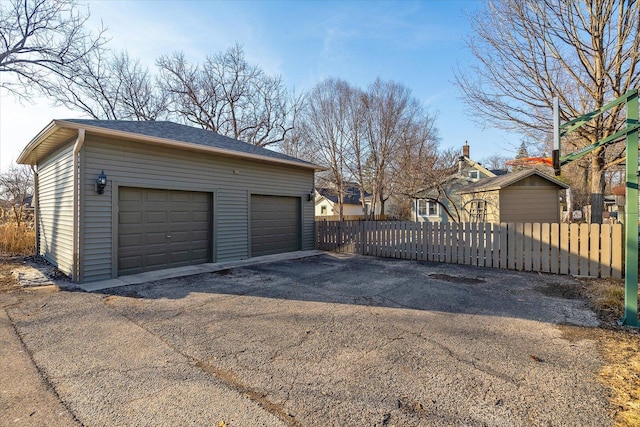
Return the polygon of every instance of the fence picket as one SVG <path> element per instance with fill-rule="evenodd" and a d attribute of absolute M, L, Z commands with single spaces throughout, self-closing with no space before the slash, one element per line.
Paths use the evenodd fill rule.
<path fill-rule="evenodd" d="M 612 277 L 617 279 L 621 279 L 623 274 L 623 238 L 622 227 L 620 224 L 616 224 L 616 227 L 612 231 L 611 241 L 612 267 Z"/>
<path fill-rule="evenodd" d="M 600 277 L 610 277 L 612 274 L 612 263 L 611 238 L 611 229 L 612 227 L 608 224 L 603 224 L 600 229 Z"/>
<path fill-rule="evenodd" d="M 569 241 L 569 273 L 574 275 L 579 274 L 579 260 L 580 256 L 579 247 L 579 224 L 570 224 Z"/>
<path fill-rule="evenodd" d="M 488 223 L 479 223 L 479 247 L 478 251 L 479 261 L 479 266 L 487 266 L 487 228 L 491 225 Z"/>
<path fill-rule="evenodd" d="M 425 261 L 426 259 L 427 261 L 427 255 L 426 248 L 427 250 L 426 242 L 427 244 L 426 237 L 426 228 L 427 224 L 425 223 L 420 223 L 419 233 L 420 233 L 421 260 Z"/>
<path fill-rule="evenodd" d="M 580 275 L 588 276 L 589 274 L 589 224 L 580 224 L 579 231 L 580 229 L 579 246 L 579 254 L 580 258 L 579 267 Z"/>
<path fill-rule="evenodd" d="M 569 239 L 570 233 L 569 224 L 560 224 L 560 274 L 569 274 Z"/>
<path fill-rule="evenodd" d="M 508 261 L 509 257 L 508 242 L 508 228 L 509 228 L 507 223 L 500 223 L 501 230 L 500 245 L 500 268 L 506 269 L 510 267 Z"/>
<path fill-rule="evenodd" d="M 517 246 L 515 243 L 515 223 L 507 223 L 507 255 L 508 269 L 515 270 L 516 268 L 516 252 Z"/>
<path fill-rule="evenodd" d="M 457 263 L 457 239 L 458 227 L 458 223 L 452 222 L 454 223 L 450 223 L 450 236 L 448 244 L 449 244 L 451 249 L 450 254 L 450 263 Z"/>
<path fill-rule="evenodd" d="M 493 260 L 494 262 L 494 247 L 495 243 L 494 236 L 494 230 L 496 225 L 492 223 L 487 223 L 485 229 L 486 230 L 487 242 L 485 253 L 486 261 L 484 266 L 490 267 L 494 267 Z"/>
<path fill-rule="evenodd" d="M 399 244 L 400 251 L 399 258 L 402 259 L 406 259 L 407 247 L 407 234 L 406 230 L 407 226 L 407 222 L 401 220 L 400 225 L 400 246 Z"/>
<path fill-rule="evenodd" d="M 544 222 L 541 226 L 541 272 L 550 272 L 550 247 L 551 243 L 550 238 L 550 224 Z"/>
<path fill-rule="evenodd" d="M 526 255 L 526 250 L 524 246 L 524 232 L 525 228 L 523 223 L 516 223 L 515 226 L 515 268 L 520 271 L 522 271 L 524 266 L 524 259 Z"/>
<path fill-rule="evenodd" d="M 532 271 L 539 271 L 541 267 L 541 236 L 542 236 L 540 223 L 532 223 L 532 230 L 531 234 L 532 238 Z"/>
<path fill-rule="evenodd" d="M 559 224 L 553 222 L 550 226 L 551 251 L 550 256 L 550 272 L 555 274 L 559 273 L 560 265 L 559 255 L 560 237 L 560 229 Z"/>
<path fill-rule="evenodd" d="M 434 223 L 428 221 L 425 225 L 425 229 L 426 251 L 426 261 L 434 261 L 435 232 L 434 227 Z"/>
<path fill-rule="evenodd" d="M 500 238 L 501 228 L 499 224 L 493 224 L 492 229 L 492 268 L 500 268 Z"/>
<path fill-rule="evenodd" d="M 464 241 L 465 226 L 464 223 L 458 223 L 457 232 L 457 264 L 464 264 L 464 258 L 465 254 L 464 249 L 465 244 Z"/>
<path fill-rule="evenodd" d="M 589 254 L 589 276 L 595 277 L 599 277 L 599 268 L 600 248 L 601 235 L 600 224 L 591 224 L 590 231 Z"/>

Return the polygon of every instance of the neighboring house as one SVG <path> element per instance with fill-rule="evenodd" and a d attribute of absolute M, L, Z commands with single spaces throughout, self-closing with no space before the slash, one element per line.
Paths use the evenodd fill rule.
<path fill-rule="evenodd" d="M 312 249 L 314 245 L 314 210 L 313 201 L 314 171 L 321 169 L 316 165 L 205 130 L 169 122 L 81 120 L 53 120 L 24 148 L 17 163 L 36 165 L 37 252 L 77 282 L 95 281 L 152 270 L 195 264 L 236 260 L 273 253 Z"/>
<path fill-rule="evenodd" d="M 332 188 L 321 188 L 316 190 L 315 197 L 315 215 L 319 220 L 323 217 L 334 217 L 339 215 L 340 209 L 340 205 L 336 191 Z M 343 215 L 346 217 L 363 216 L 370 213 L 371 205 L 371 194 L 365 193 L 365 211 L 362 204 L 360 191 L 357 186 L 350 185 L 346 187 L 346 194 L 342 203 L 343 209 Z M 375 213 L 379 213 L 379 208 L 377 208 Z"/>
<path fill-rule="evenodd" d="M 413 200 L 412 209 L 412 218 L 418 222 L 440 222 L 457 221 L 456 208 L 460 209 L 461 203 L 461 198 L 457 191 L 483 179 L 494 177 L 503 171 L 492 171 L 485 168 L 480 164 L 474 161 L 469 158 L 469 145 L 466 144 L 463 148 L 463 155 L 459 158 L 457 171 L 453 174 L 445 178 L 439 183 L 433 187 L 423 190 L 422 195 Z M 453 219 L 447 214 L 447 210 L 454 217 Z"/>
<path fill-rule="evenodd" d="M 560 192 L 570 187 L 558 180 L 535 169 L 526 169 L 520 171 L 480 180 L 463 188 L 458 190 L 463 214 L 462 222 L 481 222 L 500 223 L 504 222 L 527 223 L 559 223 L 561 218 Z"/>

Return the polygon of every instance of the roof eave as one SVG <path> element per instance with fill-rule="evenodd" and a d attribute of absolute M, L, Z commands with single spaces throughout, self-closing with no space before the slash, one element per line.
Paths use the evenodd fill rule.
<path fill-rule="evenodd" d="M 34 150 L 52 134 L 57 130 L 64 128 L 78 130 L 84 128 L 86 132 L 103 136 L 117 138 L 128 138 L 136 141 L 164 146 L 181 148 L 196 151 L 212 153 L 239 158 L 244 158 L 271 163 L 284 164 L 309 169 L 316 171 L 322 171 L 327 169 L 318 165 L 290 160 L 276 158 L 249 153 L 244 153 L 237 151 L 173 140 L 173 139 L 155 137 L 131 132 L 109 129 L 97 126 L 76 123 L 63 120 L 54 120 L 37 135 L 25 148 L 18 159 L 18 163 L 21 163 L 21 159 L 24 163 L 35 164 L 36 159 L 31 159 L 33 163 L 29 163 L 29 157 Z"/>
<path fill-rule="evenodd" d="M 55 132 L 57 125 L 57 120 L 53 120 L 44 128 L 27 144 L 18 157 L 16 162 L 19 164 L 36 164 L 30 162 L 29 158 L 35 149 L 48 137 Z"/>

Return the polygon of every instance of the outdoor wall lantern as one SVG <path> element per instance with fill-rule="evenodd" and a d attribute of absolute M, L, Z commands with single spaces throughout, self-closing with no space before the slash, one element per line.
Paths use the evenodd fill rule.
<path fill-rule="evenodd" d="M 96 190 L 98 194 L 103 194 L 107 183 L 107 177 L 104 172 L 104 170 L 102 170 L 96 181 Z"/>
<path fill-rule="evenodd" d="M 314 197 L 314 190 L 310 190 L 312 191 L 307 195 L 307 201 L 312 201 Z"/>

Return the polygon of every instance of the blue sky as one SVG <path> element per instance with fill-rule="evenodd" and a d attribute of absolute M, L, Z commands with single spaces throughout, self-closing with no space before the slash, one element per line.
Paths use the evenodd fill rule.
<path fill-rule="evenodd" d="M 399 82 L 411 89 L 414 96 L 436 114 L 442 148 L 461 148 L 465 141 L 470 141 L 472 159 L 479 160 L 494 154 L 513 157 L 520 142 L 519 136 L 484 127 L 472 121 L 459 92 L 453 83 L 453 70 L 457 67 L 464 68 L 472 59 L 463 42 L 469 31 L 467 16 L 481 6 L 481 1 L 446 0 L 381 2 L 371 1 L 338 2 L 332 1 L 227 2 L 223 1 L 134 1 L 98 0 L 87 2 L 92 14 L 90 25 L 97 28 L 101 21 L 108 28 L 109 46 L 115 50 L 127 49 L 132 57 L 138 57 L 151 68 L 158 56 L 182 50 L 191 61 L 200 61 L 208 55 L 225 50 L 236 42 L 242 45 L 249 62 L 257 64 L 269 73 L 281 75 L 287 86 L 299 92 L 309 89 L 317 82 L 328 77 L 338 77 L 363 88 L 377 78 Z M 46 99 L 38 99 L 32 104 L 21 105 L 5 92 L 0 92 L 0 167 L 4 170 L 15 160 L 22 149 L 48 122 L 55 118 L 82 117 L 79 113 L 52 107 Z"/>

